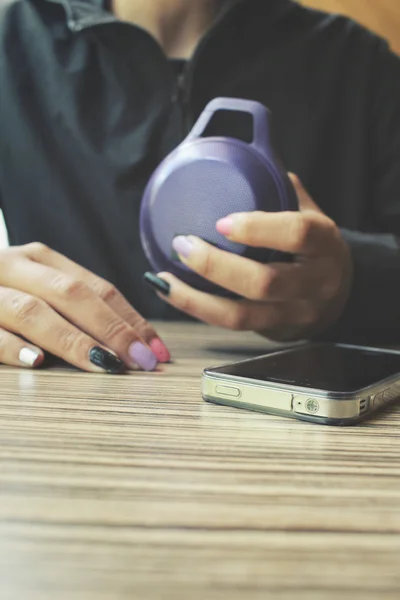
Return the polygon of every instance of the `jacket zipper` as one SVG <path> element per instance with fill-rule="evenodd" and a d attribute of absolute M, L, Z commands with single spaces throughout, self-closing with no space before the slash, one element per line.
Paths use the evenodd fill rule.
<path fill-rule="evenodd" d="M 177 81 L 175 85 L 176 92 L 173 98 L 179 107 L 182 116 L 181 125 L 181 138 L 184 139 L 189 133 L 191 128 L 191 124 L 190 97 L 191 89 L 187 82 L 187 78 L 186 74 L 187 70 L 187 66 L 186 65 L 184 72 L 179 75 Z"/>
<path fill-rule="evenodd" d="M 245 0 L 236 0 L 228 10 L 222 10 L 221 14 L 216 19 L 211 27 L 201 39 L 193 55 L 185 67 L 184 72 L 180 75 L 176 84 L 176 97 L 182 111 L 182 137 L 185 138 L 189 133 L 193 126 L 193 115 L 190 109 L 191 105 L 191 100 L 193 77 L 195 68 L 203 49 L 214 35 L 224 21 L 234 13 L 234 9 L 238 6 L 242 4 Z"/>
<path fill-rule="evenodd" d="M 246 0 L 233 0 L 232 4 L 227 10 L 223 10 L 211 27 L 201 39 L 192 57 L 186 65 L 183 73 L 179 75 L 178 80 L 174 77 L 175 92 L 173 95 L 173 101 L 177 102 L 182 112 L 182 139 L 188 135 L 193 125 L 193 116 L 190 109 L 193 78 L 194 70 L 199 57 L 204 47 L 213 36 L 224 21 L 234 13 L 235 9 Z M 71 10 L 66 0 L 58 0 L 63 6 L 67 15 L 69 28 L 73 31 L 78 32 L 95 27 L 106 25 L 113 23 L 122 23 L 113 15 L 100 17 L 98 20 L 93 20 L 89 23 L 80 24 L 73 21 L 71 17 Z M 167 62 L 169 61 L 163 50 L 157 41 L 152 38 Z M 132 27 L 141 28 L 131 23 Z M 144 29 L 143 32 L 149 35 Z M 123 23 L 128 25 L 130 23 Z"/>

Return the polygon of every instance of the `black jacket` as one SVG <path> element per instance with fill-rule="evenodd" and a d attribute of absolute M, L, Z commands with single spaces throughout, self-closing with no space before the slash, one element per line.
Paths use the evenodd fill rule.
<path fill-rule="evenodd" d="M 118 21 L 106 8 L 105 0 L 0 0 L 0 200 L 12 245 L 39 240 L 116 284 L 134 306 L 147 318 L 174 318 L 178 315 L 142 284 L 142 274 L 148 267 L 138 236 L 138 213 L 144 186 L 158 163 L 181 141 L 207 102 L 218 95 L 256 99 L 272 109 L 278 150 L 287 169 L 298 174 L 317 203 L 341 227 L 352 248 L 356 267 L 351 298 L 343 318 L 326 336 L 344 339 L 400 341 L 400 253 L 395 236 L 400 234 L 400 61 L 381 39 L 347 19 L 306 9 L 289 0 L 241 0 L 232 3 L 200 44 L 180 86 L 172 68 L 157 43 L 139 27 Z"/>

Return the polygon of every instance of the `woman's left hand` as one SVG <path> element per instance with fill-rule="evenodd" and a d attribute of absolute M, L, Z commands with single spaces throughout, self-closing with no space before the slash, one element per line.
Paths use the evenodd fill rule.
<path fill-rule="evenodd" d="M 217 229 L 230 240 L 249 246 L 270 248 L 295 255 L 294 263 L 273 263 L 265 265 L 218 249 L 195 237 L 179 237 L 174 240 L 174 247 L 183 262 L 194 271 L 212 282 L 241 296 L 239 300 L 214 296 L 193 289 L 169 273 L 161 273 L 157 276 L 169 284 L 169 295 L 159 296 L 178 309 L 210 324 L 236 330 L 253 330 L 272 339 L 284 341 L 311 337 L 333 324 L 341 316 L 349 295 L 352 276 L 352 261 L 350 251 L 335 223 L 320 210 L 311 199 L 296 176 L 290 175 L 298 196 L 300 212 L 265 213 L 259 212 L 234 214 L 218 222 Z"/>

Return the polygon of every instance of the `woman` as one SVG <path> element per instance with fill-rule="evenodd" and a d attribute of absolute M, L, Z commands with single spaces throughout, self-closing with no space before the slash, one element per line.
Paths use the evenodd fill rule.
<path fill-rule="evenodd" d="M 12 246 L 0 254 L 0 363 L 37 368 L 48 351 L 87 371 L 118 372 L 125 367 L 151 370 L 171 357 L 165 345 L 145 318 L 177 319 L 186 314 L 216 325 L 256 331 L 275 339 L 318 338 L 365 341 L 398 341 L 400 337 L 400 254 L 396 239 L 400 229 L 400 62 L 383 41 L 349 20 L 305 9 L 290 0 L 116 0 L 111 4 L 101 0 L 3 0 L 0 6 L 0 128 L 0 200 Z M 301 213 L 229 215 L 215 226 L 233 241 L 291 252 L 297 257 L 291 265 L 261 265 L 225 254 L 198 239 L 179 237 L 173 243 L 183 262 L 202 275 L 244 297 L 238 302 L 196 292 L 166 273 L 146 277 L 158 294 L 144 284 L 143 273 L 149 269 L 138 237 L 138 212 L 145 184 L 160 161 L 182 140 L 207 102 L 217 96 L 249 98 L 263 103 L 273 111 L 278 150 L 297 190 Z"/>

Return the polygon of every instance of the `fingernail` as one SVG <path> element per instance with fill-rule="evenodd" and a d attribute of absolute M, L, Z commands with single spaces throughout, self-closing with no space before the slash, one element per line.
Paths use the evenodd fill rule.
<path fill-rule="evenodd" d="M 19 354 L 19 361 L 23 364 L 29 367 L 34 367 L 36 362 L 39 358 L 41 356 L 40 352 L 37 351 L 31 348 L 25 347 L 23 348 L 22 348 Z"/>
<path fill-rule="evenodd" d="M 102 348 L 96 346 L 91 349 L 89 355 L 90 362 L 94 365 L 102 369 L 111 374 L 116 374 L 121 372 L 124 368 L 124 364 L 117 356 Z"/>
<path fill-rule="evenodd" d="M 171 358 L 170 353 L 167 348 L 162 341 L 158 338 L 154 338 L 149 344 L 151 349 L 153 353 L 157 358 L 160 363 L 166 363 L 170 362 Z"/>
<path fill-rule="evenodd" d="M 189 258 L 193 248 L 193 243 L 188 237 L 184 236 L 179 236 L 175 238 L 172 243 L 172 246 L 175 251 L 179 255 L 186 259 Z"/>
<path fill-rule="evenodd" d="M 145 282 L 151 286 L 151 287 L 165 296 L 169 297 L 171 288 L 170 284 L 165 281 L 152 273 L 146 272 L 143 277 Z"/>
<path fill-rule="evenodd" d="M 142 369 L 146 371 L 153 371 L 156 367 L 158 363 L 158 359 L 157 358 L 150 349 L 140 342 L 134 342 L 129 349 L 129 354 L 132 360 Z"/>
<path fill-rule="evenodd" d="M 230 216 L 224 218 L 219 220 L 216 225 L 216 228 L 219 233 L 225 236 L 229 236 L 231 234 L 233 225 L 233 218 Z"/>

